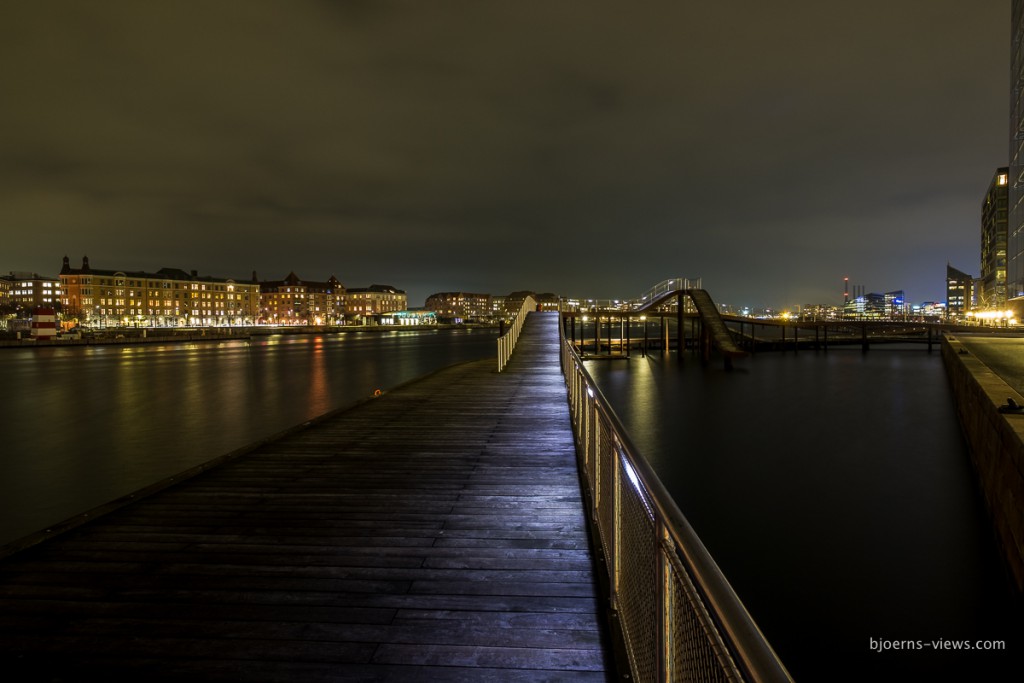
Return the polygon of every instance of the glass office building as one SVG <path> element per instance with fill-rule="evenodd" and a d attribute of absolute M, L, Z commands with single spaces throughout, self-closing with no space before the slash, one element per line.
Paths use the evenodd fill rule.
<path fill-rule="evenodd" d="M 1007 272 L 1007 298 L 1012 306 L 1018 310 L 1018 318 L 1024 308 L 1024 0 L 1013 0 L 1011 14 L 1011 45 L 1009 159 Z"/>

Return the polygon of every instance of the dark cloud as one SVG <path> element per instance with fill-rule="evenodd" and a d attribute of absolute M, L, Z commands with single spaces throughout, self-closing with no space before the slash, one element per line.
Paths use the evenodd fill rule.
<path fill-rule="evenodd" d="M 980 202 L 994 169 L 1007 160 L 1009 2 L 965 3 L 955 0 L 874 0 L 842 4 L 807 1 L 710 3 L 577 1 L 504 3 L 270 1 L 150 3 L 52 1 L 7 7 L 0 29 L 0 222 L 7 236 L 0 270 L 56 271 L 64 252 L 103 267 L 148 268 L 174 266 L 227 276 L 336 275 L 350 287 L 385 281 L 408 289 L 415 305 L 433 290 L 468 289 L 501 292 L 524 288 L 597 296 L 632 296 L 666 276 L 701 276 L 716 298 L 731 303 L 787 305 L 838 300 L 843 275 L 871 290 L 905 289 L 912 300 L 941 299 L 945 262 L 977 272 Z"/>

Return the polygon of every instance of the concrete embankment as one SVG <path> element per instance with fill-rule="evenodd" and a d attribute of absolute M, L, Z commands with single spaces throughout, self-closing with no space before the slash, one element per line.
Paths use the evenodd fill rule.
<path fill-rule="evenodd" d="M 1024 407 L 1024 397 L 972 351 L 972 346 L 989 340 L 947 336 L 942 341 L 942 357 L 954 392 L 958 416 L 969 446 L 972 461 L 1002 551 L 1018 594 L 1024 595 L 1024 413 L 1000 412 L 999 408 L 1010 399 Z M 1024 359 L 1024 339 L 1017 339 L 1021 353 Z"/>

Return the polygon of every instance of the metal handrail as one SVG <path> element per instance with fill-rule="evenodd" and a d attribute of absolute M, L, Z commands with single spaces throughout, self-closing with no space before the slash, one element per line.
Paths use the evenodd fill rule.
<path fill-rule="evenodd" d="M 681 290 L 698 289 L 702 289 L 701 278 L 692 279 L 677 277 L 678 278 L 667 279 L 655 285 L 642 295 L 641 299 L 636 302 L 636 306 L 641 306 L 665 294 Z"/>
<path fill-rule="evenodd" d="M 579 464 L 589 493 L 590 515 L 596 526 L 610 580 L 611 602 L 621 625 L 633 679 L 641 681 L 737 681 L 780 682 L 793 680 L 666 489 L 633 443 L 561 327 L 561 366 L 567 383 L 571 417 L 578 444 Z"/>
<path fill-rule="evenodd" d="M 692 279 L 679 277 L 664 280 L 650 288 L 638 298 L 621 300 L 617 299 L 580 299 L 568 297 L 560 297 L 559 310 L 580 312 L 633 311 L 639 310 L 650 306 L 651 302 L 668 294 L 684 290 L 701 289 L 701 278 Z"/>
<path fill-rule="evenodd" d="M 519 310 L 515 315 L 508 330 L 497 339 L 497 348 L 498 372 L 502 372 L 509 360 L 516 344 L 524 322 L 528 312 L 536 310 L 537 306 L 536 300 L 529 296 L 527 296 Z"/>

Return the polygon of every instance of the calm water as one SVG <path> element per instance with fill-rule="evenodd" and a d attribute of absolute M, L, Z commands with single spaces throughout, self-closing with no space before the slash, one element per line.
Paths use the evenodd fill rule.
<path fill-rule="evenodd" d="M 494 330 L 435 330 L 283 336 L 217 343 L 0 350 L 0 412 L 3 428 L 0 450 L 0 545 L 28 534 L 276 432 L 449 364 L 495 355 Z"/>
<path fill-rule="evenodd" d="M 587 365 L 640 450 L 645 454 L 797 681 L 868 680 L 993 680 L 1024 655 L 1019 629 L 1010 629 L 1009 593 L 973 477 L 940 355 L 914 349 L 830 350 L 826 352 L 764 353 L 737 362 L 734 372 L 726 372 L 719 361 L 704 367 L 690 354 L 680 363 L 675 354 L 611 361 L 588 361 Z M 870 640 L 1006 639 L 1008 653 L 931 651 L 871 652 Z"/>

